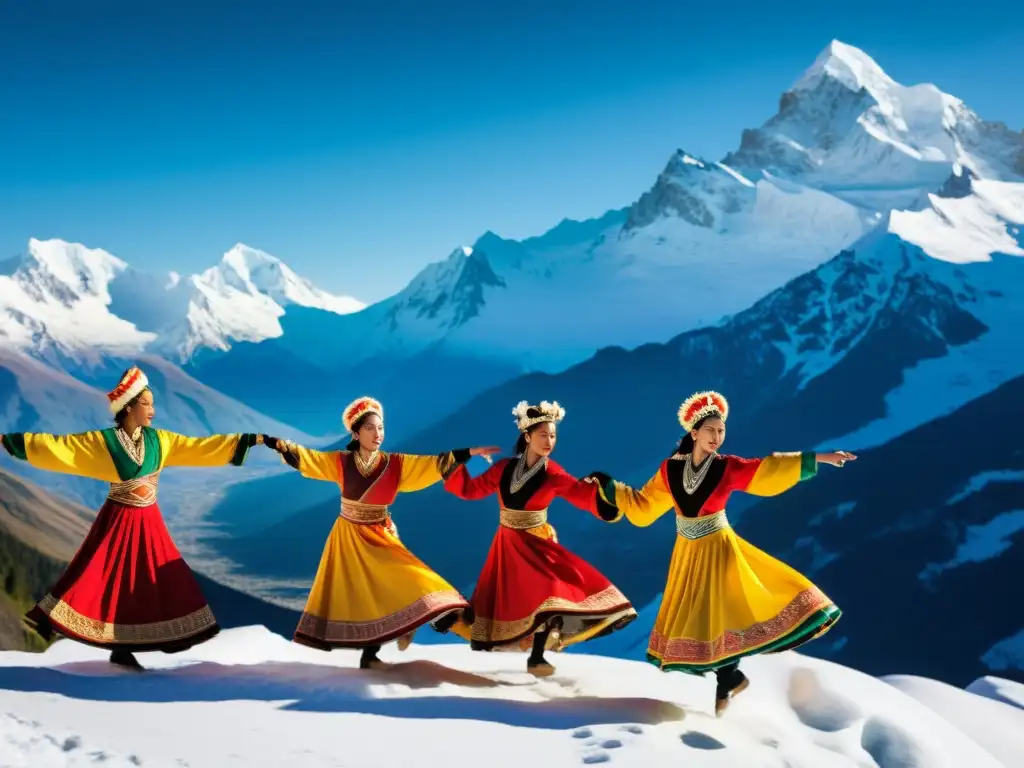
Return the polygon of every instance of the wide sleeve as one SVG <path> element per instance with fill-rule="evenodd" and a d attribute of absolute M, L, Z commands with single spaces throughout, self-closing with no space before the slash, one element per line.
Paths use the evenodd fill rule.
<path fill-rule="evenodd" d="M 44 433 L 8 433 L 3 436 L 2 443 L 7 452 L 16 459 L 22 460 L 39 469 L 111 482 L 120 481 L 102 432 L 98 430 L 65 435 L 56 435 Z"/>
<path fill-rule="evenodd" d="M 764 458 L 746 459 L 734 456 L 726 456 L 727 466 L 723 480 L 731 490 L 742 491 L 753 495 L 765 497 L 778 495 L 792 488 L 800 482 L 814 477 L 817 473 L 817 465 L 816 454 L 812 452 L 798 452 L 794 453 L 777 453 Z"/>
<path fill-rule="evenodd" d="M 553 484 L 556 495 L 564 499 L 577 508 L 585 510 L 607 522 L 615 522 L 622 518 L 622 513 L 610 500 L 601 479 L 610 480 L 609 476 L 595 472 L 582 479 L 578 479 L 550 461 L 547 471 L 549 481 Z"/>
<path fill-rule="evenodd" d="M 306 478 L 336 483 L 343 486 L 343 475 L 341 459 L 341 451 L 330 451 L 324 452 L 312 449 L 287 441 L 283 441 L 285 450 L 281 453 L 283 461 L 297 470 Z"/>
<path fill-rule="evenodd" d="M 485 498 L 499 491 L 501 475 L 508 461 L 506 458 L 493 464 L 482 474 L 476 477 L 472 477 L 464 465 L 459 465 L 446 479 L 444 485 L 445 490 L 463 500 L 477 500 Z"/>
<path fill-rule="evenodd" d="M 610 490 L 610 500 L 632 525 L 644 527 L 652 524 L 675 505 L 665 478 L 665 465 L 664 461 L 657 471 L 641 489 L 637 490 L 619 481 L 613 481 L 605 487 L 606 493 Z"/>
<path fill-rule="evenodd" d="M 434 456 L 407 454 L 397 454 L 401 462 L 401 469 L 398 492 L 411 492 L 420 490 L 447 479 L 459 467 L 463 466 L 470 458 L 470 449 L 459 449 L 459 450 L 444 452 Z"/>
<path fill-rule="evenodd" d="M 189 437 L 176 433 L 157 429 L 158 438 L 161 446 L 162 466 L 205 467 L 213 467 L 229 465 L 243 466 L 251 447 L 258 443 L 258 435 L 251 433 L 214 435 L 206 437 Z"/>

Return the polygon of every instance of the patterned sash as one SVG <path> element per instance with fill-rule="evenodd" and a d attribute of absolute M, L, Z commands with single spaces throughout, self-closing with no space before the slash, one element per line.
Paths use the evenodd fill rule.
<path fill-rule="evenodd" d="M 150 506 L 156 503 L 159 471 L 151 474 L 123 482 L 111 483 L 107 499 L 115 503 L 127 506 L 142 508 Z"/>
<path fill-rule="evenodd" d="M 516 510 L 500 507 L 500 525 L 511 529 L 520 530 L 525 530 L 538 527 L 544 525 L 547 521 L 547 508 L 540 510 Z"/>
<path fill-rule="evenodd" d="M 388 505 L 369 504 L 342 498 L 340 516 L 353 523 L 366 525 L 371 524 L 386 523 L 389 519 L 389 510 Z"/>
<path fill-rule="evenodd" d="M 693 518 L 676 515 L 677 534 L 691 540 L 699 539 L 730 527 L 725 511 L 724 509 L 712 514 Z"/>

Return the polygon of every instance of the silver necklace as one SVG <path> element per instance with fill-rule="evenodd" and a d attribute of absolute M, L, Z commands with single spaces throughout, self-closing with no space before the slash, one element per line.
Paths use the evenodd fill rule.
<path fill-rule="evenodd" d="M 129 436 L 123 428 L 118 427 L 116 433 L 120 443 L 128 455 L 137 465 L 141 466 L 145 457 L 145 443 L 143 437 L 141 428 L 137 428 L 132 436 Z"/>
<path fill-rule="evenodd" d="M 711 466 L 712 462 L 718 453 L 713 453 L 706 458 L 699 469 L 694 470 L 692 454 L 688 454 L 686 457 L 683 470 L 683 489 L 688 495 L 692 495 L 701 484 L 707 475 Z"/>
<path fill-rule="evenodd" d="M 540 459 L 534 463 L 532 467 L 527 468 L 526 463 L 526 453 L 524 452 L 521 456 L 514 469 L 510 484 L 510 492 L 513 494 L 517 493 L 525 484 L 543 468 L 546 463 L 546 458 Z"/>

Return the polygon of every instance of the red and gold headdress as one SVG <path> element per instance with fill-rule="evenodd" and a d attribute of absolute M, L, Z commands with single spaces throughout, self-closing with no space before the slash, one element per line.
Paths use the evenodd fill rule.
<path fill-rule="evenodd" d="M 699 420 L 713 414 L 719 416 L 724 422 L 727 418 L 729 410 L 728 402 L 724 396 L 714 391 L 705 391 L 693 394 L 683 402 L 678 411 L 679 422 L 687 432 L 691 431 Z"/>
<path fill-rule="evenodd" d="M 384 416 L 383 407 L 379 401 L 369 396 L 365 396 L 356 399 L 344 409 L 342 419 L 345 430 L 351 432 L 354 423 L 361 417 L 367 414 L 372 413 L 377 415 L 383 420 Z"/>
<path fill-rule="evenodd" d="M 522 401 L 511 411 L 516 418 L 517 425 L 520 432 L 524 432 L 535 424 L 546 422 L 558 423 L 565 417 L 565 409 L 561 407 L 557 401 L 550 402 L 542 400 L 537 406 L 532 406 L 526 401 Z M 541 415 L 532 418 L 528 416 L 528 411 L 531 407 L 539 411 Z"/>
<path fill-rule="evenodd" d="M 149 387 L 148 379 L 138 367 L 133 366 L 127 370 L 114 390 L 110 391 L 107 395 L 111 412 L 116 415 L 133 399 Z"/>

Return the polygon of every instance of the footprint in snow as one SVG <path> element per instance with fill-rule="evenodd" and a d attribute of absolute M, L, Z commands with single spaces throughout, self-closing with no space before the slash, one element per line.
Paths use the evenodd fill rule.
<path fill-rule="evenodd" d="M 620 726 L 620 730 L 628 732 L 635 735 L 639 735 L 644 732 L 642 726 L 634 724 L 629 724 L 627 725 Z"/>
<path fill-rule="evenodd" d="M 572 734 L 573 738 L 580 739 L 590 739 L 593 735 L 593 731 L 588 728 L 583 728 L 576 731 Z"/>

